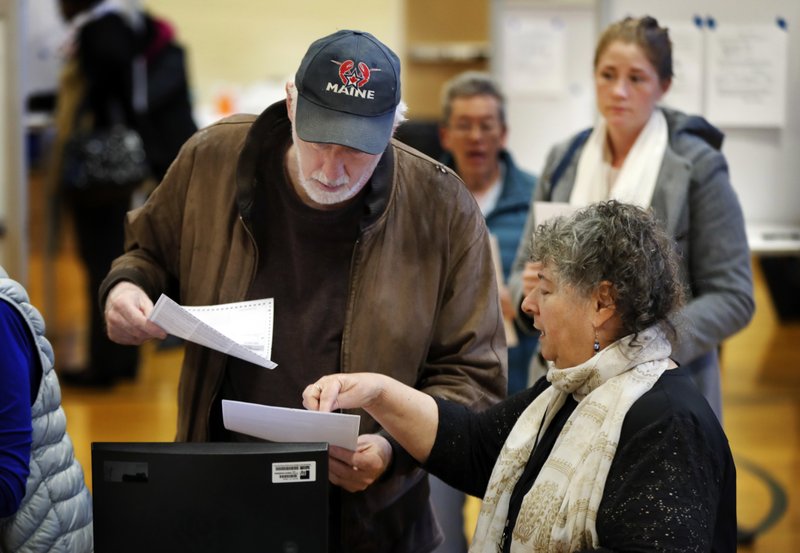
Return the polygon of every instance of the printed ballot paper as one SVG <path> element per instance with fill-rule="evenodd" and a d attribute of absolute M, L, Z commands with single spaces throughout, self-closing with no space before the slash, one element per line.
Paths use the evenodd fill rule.
<path fill-rule="evenodd" d="M 227 400 L 222 400 L 223 424 L 226 429 L 271 441 L 282 442 L 324 442 L 351 450 L 356 449 L 360 421 L 359 415 L 322 412 L 270 406 Z"/>
<path fill-rule="evenodd" d="M 208 306 L 181 306 L 162 293 L 148 318 L 170 334 L 270 369 L 276 368 L 276 364 L 270 360 L 273 331 L 274 298 Z"/>

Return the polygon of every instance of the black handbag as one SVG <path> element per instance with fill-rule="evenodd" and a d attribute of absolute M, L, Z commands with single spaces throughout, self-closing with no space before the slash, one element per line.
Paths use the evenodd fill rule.
<path fill-rule="evenodd" d="M 66 189 L 74 191 L 111 193 L 115 190 L 121 194 L 129 193 L 149 176 L 150 171 L 142 140 L 137 131 L 121 124 L 115 124 L 108 128 L 89 130 L 75 131 L 65 144 L 62 174 L 62 184 Z"/>
<path fill-rule="evenodd" d="M 103 201 L 126 197 L 151 174 L 142 138 L 136 130 L 125 124 L 125 118 L 122 106 L 118 100 L 110 100 L 106 106 L 110 125 L 97 127 L 82 125 L 89 110 L 88 97 L 85 97 L 78 107 L 74 117 L 72 133 L 65 143 L 61 171 L 62 188 L 67 193 L 79 196 L 85 200 L 96 200 Z"/>

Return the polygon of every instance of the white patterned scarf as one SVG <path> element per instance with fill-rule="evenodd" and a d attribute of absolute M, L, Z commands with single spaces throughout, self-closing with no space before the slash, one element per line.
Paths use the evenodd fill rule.
<path fill-rule="evenodd" d="M 569 203 L 581 207 L 600 201 L 614 199 L 647 209 L 650 205 L 663 159 L 668 143 L 668 128 L 665 116 L 660 109 L 654 109 L 649 120 L 639 134 L 634 144 L 626 157 L 613 186 L 609 192 L 608 184 L 610 165 L 604 159 L 607 136 L 607 126 L 604 118 L 599 118 L 582 151 L 578 163 L 575 183 L 571 192 Z"/>
<path fill-rule="evenodd" d="M 670 342 L 657 326 L 639 333 L 634 344 L 630 335 L 615 342 L 581 365 L 565 369 L 548 368 L 547 379 L 553 384 L 532 402 L 521 415 L 512 429 L 495 464 L 483 501 L 470 553 L 495 553 L 498 549 L 507 519 L 510 496 L 528 461 L 537 439 L 547 428 L 570 394 L 579 402 L 561 431 L 549 456 L 524 499 L 511 536 L 511 553 L 572 551 L 599 545 L 595 523 L 608 472 L 616 451 L 623 421 L 631 405 L 648 391 L 669 366 Z"/>

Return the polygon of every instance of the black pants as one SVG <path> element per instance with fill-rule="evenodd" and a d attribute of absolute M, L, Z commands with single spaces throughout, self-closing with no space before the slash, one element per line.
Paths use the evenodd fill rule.
<path fill-rule="evenodd" d="M 68 200 L 72 209 L 77 238 L 79 253 L 87 271 L 90 312 L 90 331 L 88 372 L 93 378 L 113 380 L 119 377 L 135 377 L 138 365 L 138 347 L 119 345 L 108 339 L 105 332 L 104 316 L 101 310 L 98 294 L 99 287 L 109 270 L 112 261 L 123 253 L 124 239 L 124 220 L 130 204 L 130 196 L 126 194 L 118 198 L 106 199 L 100 202 L 78 196 L 72 197 Z"/>

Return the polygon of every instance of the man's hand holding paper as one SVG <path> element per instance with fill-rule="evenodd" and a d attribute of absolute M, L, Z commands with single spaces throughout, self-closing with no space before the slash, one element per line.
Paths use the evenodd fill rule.
<path fill-rule="evenodd" d="M 140 345 L 151 338 L 162 339 L 167 338 L 167 333 L 158 325 L 152 322 L 148 318 L 153 309 L 153 304 L 147 295 L 139 286 L 127 281 L 121 281 L 112 288 L 108 294 L 105 309 L 108 336 L 112 340 L 123 345 Z"/>
<path fill-rule="evenodd" d="M 363 434 L 358 437 L 358 444 L 355 451 L 331 445 L 329 449 L 329 478 L 332 484 L 339 486 L 350 492 L 357 492 L 365 490 L 386 471 L 392 459 L 392 447 L 386 438 L 377 434 Z"/>
<path fill-rule="evenodd" d="M 181 306 L 166 296 L 162 294 L 149 316 L 149 320 L 157 324 L 171 334 L 258 365 L 271 369 L 277 366 L 270 358 L 271 354 L 273 327 L 273 298 L 207 306 Z"/>

